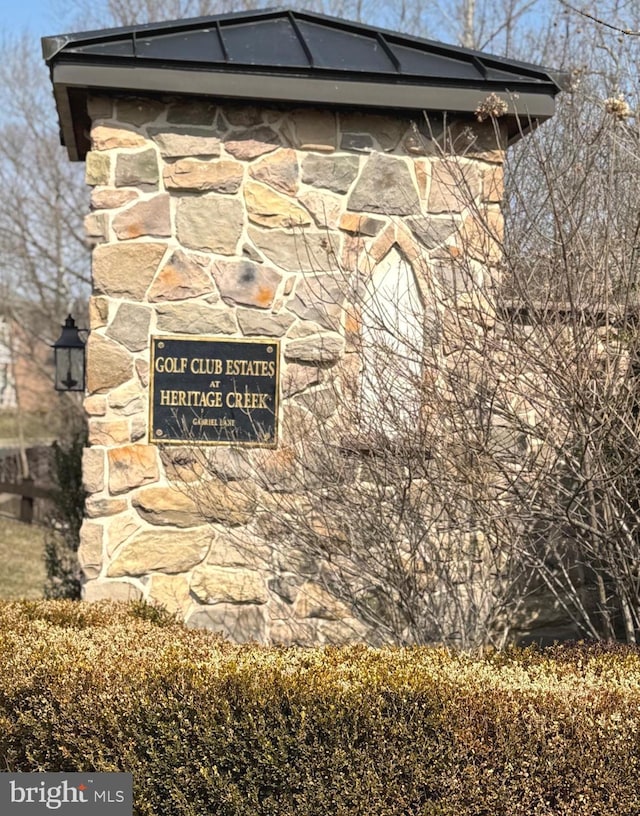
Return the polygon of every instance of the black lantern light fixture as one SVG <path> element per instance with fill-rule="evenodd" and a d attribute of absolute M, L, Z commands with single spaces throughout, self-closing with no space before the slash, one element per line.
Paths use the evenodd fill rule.
<path fill-rule="evenodd" d="M 85 391 L 85 342 L 80 335 L 81 330 L 77 327 L 74 318 L 69 314 L 62 328 L 61 335 L 53 345 L 55 361 L 55 390 L 60 391 Z"/>

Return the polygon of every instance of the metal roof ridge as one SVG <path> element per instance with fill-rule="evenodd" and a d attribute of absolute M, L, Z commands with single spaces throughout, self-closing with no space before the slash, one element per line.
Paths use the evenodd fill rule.
<path fill-rule="evenodd" d="M 384 49 L 388 56 L 394 44 L 409 47 L 423 46 L 442 55 L 456 55 L 471 62 L 477 67 L 482 66 L 483 72 L 488 68 L 509 69 L 530 75 L 542 76 L 551 81 L 560 89 L 565 85 L 568 75 L 540 65 L 471 49 L 368 24 L 311 11 L 283 6 L 276 6 L 263 9 L 247 10 L 173 20 L 146 23 L 110 28 L 67 33 L 43 37 L 41 41 L 44 60 L 48 63 L 69 45 L 79 45 L 129 36 L 134 40 L 145 34 L 150 35 L 170 31 L 196 29 L 201 26 L 216 26 L 219 30 L 226 23 L 281 17 L 285 17 L 292 21 L 304 20 L 319 23 L 324 23 L 347 32 L 369 34 L 379 42 L 382 37 L 388 48 Z M 396 70 L 397 57 L 393 53 L 392 61 Z M 300 40 L 298 28 L 294 24 L 294 29 Z"/>

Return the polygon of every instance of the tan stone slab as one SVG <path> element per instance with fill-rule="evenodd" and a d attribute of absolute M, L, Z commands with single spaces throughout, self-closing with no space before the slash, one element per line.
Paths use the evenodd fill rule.
<path fill-rule="evenodd" d="M 139 197 L 139 193 L 134 190 L 127 190 L 108 188 L 100 188 L 102 189 L 93 190 L 91 196 L 91 207 L 94 209 L 112 209 L 119 208 Z"/>
<path fill-rule="evenodd" d="M 311 225 L 311 217 L 307 211 L 292 200 L 261 184 L 248 181 L 244 188 L 244 195 L 247 212 L 250 220 L 259 225 L 272 228 L 297 226 L 302 227 Z"/>
<path fill-rule="evenodd" d="M 296 151 L 287 148 L 279 149 L 276 153 L 268 155 L 252 165 L 249 172 L 253 178 L 285 194 L 293 195 L 297 192 L 299 169 Z"/>
<path fill-rule="evenodd" d="M 107 400 L 105 396 L 101 395 L 86 396 L 83 404 L 85 412 L 89 417 L 99 416 L 103 416 L 106 414 L 107 404 Z"/>
<path fill-rule="evenodd" d="M 191 592 L 197 597 L 200 602 L 208 604 L 225 603 L 250 604 L 265 604 L 269 597 L 264 576 L 258 571 L 240 568 L 220 567 L 209 565 L 200 565 L 195 569 L 191 578 Z"/>
<path fill-rule="evenodd" d="M 117 148 L 139 147 L 145 145 L 146 141 L 145 137 L 134 131 L 120 127 L 101 124 L 96 124 L 91 131 L 91 135 L 92 149 L 102 151 Z"/>
<path fill-rule="evenodd" d="M 133 372 L 133 359 L 128 351 L 110 340 L 92 332 L 87 340 L 87 389 L 89 394 L 104 393 L 131 379 Z"/>
<path fill-rule="evenodd" d="M 276 132 L 267 126 L 260 126 L 241 132 L 232 134 L 224 143 L 225 150 L 237 159 L 244 161 L 249 161 L 274 151 L 280 146 L 280 140 Z"/>
<path fill-rule="evenodd" d="M 210 191 L 231 194 L 237 192 L 241 185 L 244 171 L 243 165 L 236 161 L 201 161 L 196 159 L 186 158 L 165 165 L 163 172 L 165 188 L 173 190 Z"/>
<path fill-rule="evenodd" d="M 458 213 L 470 206 L 479 195 L 481 179 L 479 169 L 474 165 L 462 160 L 450 159 L 434 161 L 431 168 L 431 180 L 427 206 L 429 213 Z"/>
<path fill-rule="evenodd" d="M 123 512 L 127 507 L 127 503 L 125 499 L 116 499 L 92 496 L 89 496 L 85 502 L 85 511 L 88 518 L 98 518 L 111 516 Z"/>
<path fill-rule="evenodd" d="M 206 269 L 211 260 L 205 255 L 198 255 L 177 249 L 157 274 L 148 293 L 148 300 L 153 301 L 163 301 L 184 300 L 198 297 L 215 292 L 215 288 L 211 276 Z"/>
<path fill-rule="evenodd" d="M 160 194 L 150 199 L 135 203 L 120 212 L 113 218 L 112 228 L 119 240 L 128 240 L 143 237 L 167 237 L 171 235 L 170 198 L 168 194 Z"/>
<path fill-rule="evenodd" d="M 85 183 L 90 186 L 106 185 L 110 183 L 111 158 L 109 154 L 101 153 L 93 151 L 89 151 L 86 156 L 85 163 Z"/>
<path fill-rule="evenodd" d="M 271 267 L 247 261 L 221 261 L 213 264 L 213 275 L 223 300 L 228 303 L 265 309 L 271 307 L 278 287 L 282 279 L 281 275 Z"/>
<path fill-rule="evenodd" d="M 324 191 L 308 191 L 303 193 L 299 196 L 299 200 L 303 205 L 311 214 L 317 226 L 326 229 L 333 229 L 337 228 L 344 204 L 343 199 L 339 197 Z"/>
<path fill-rule="evenodd" d="M 165 158 L 195 157 L 199 156 L 216 157 L 221 154 L 220 137 L 211 135 L 210 129 L 185 128 L 178 129 L 167 128 L 163 129 L 150 129 L 150 134 L 154 142 L 158 145 L 161 155 Z"/>
<path fill-rule="evenodd" d="M 201 302 L 189 303 L 159 303 L 157 307 L 157 327 L 162 331 L 173 333 L 196 335 L 219 334 L 234 334 L 237 330 L 237 325 L 235 321 L 233 311 L 227 308 L 217 308 L 209 306 Z"/>
<path fill-rule="evenodd" d="M 130 445 L 108 450 L 109 476 L 109 490 L 112 495 L 116 495 L 151 482 L 157 481 L 159 474 L 157 458 L 157 451 L 155 447 L 144 445 Z"/>
<path fill-rule="evenodd" d="M 78 549 L 78 561 L 83 572 L 86 578 L 95 578 L 100 573 L 103 557 L 103 525 L 86 520 L 84 520 L 80 530 L 80 543 Z"/>
<path fill-rule="evenodd" d="M 151 309 L 144 305 L 124 302 L 119 304 L 117 311 L 106 332 L 106 336 L 133 352 L 141 352 L 149 347 L 149 329 L 151 317 Z"/>
<path fill-rule="evenodd" d="M 108 600 L 122 602 L 128 602 L 138 600 L 142 597 L 142 590 L 138 587 L 131 583 L 122 581 L 92 580 L 87 582 L 83 588 L 83 601 L 92 602 L 103 600 Z"/>
<path fill-rule="evenodd" d="M 241 237 L 244 218 L 244 209 L 241 202 L 235 198 L 215 197 L 189 197 L 180 199 L 178 203 L 176 219 L 177 238 L 184 247 L 197 250 L 213 252 L 225 255 L 232 255 L 236 253 L 237 245 Z"/>
<path fill-rule="evenodd" d="M 321 618 L 327 620 L 340 620 L 351 617 L 351 611 L 347 605 L 337 599 L 321 586 L 312 582 L 306 582 L 300 588 L 292 610 L 297 618 Z"/>
<path fill-rule="evenodd" d="M 139 301 L 143 299 L 147 290 L 166 251 L 166 243 L 145 242 L 126 244 L 107 244 L 96 247 L 93 254 L 93 276 L 95 292 L 103 294 Z"/>
<path fill-rule="evenodd" d="M 106 531 L 107 553 L 110 558 L 120 546 L 138 532 L 142 526 L 137 518 L 127 513 L 122 513 L 107 520 L 106 525 Z"/>
<path fill-rule="evenodd" d="M 333 242 L 326 232 L 320 232 L 307 229 L 265 229 L 250 225 L 248 229 L 249 237 L 255 246 L 275 265 L 292 272 L 325 271 L 335 268 L 335 259 L 338 241 Z"/>
<path fill-rule="evenodd" d="M 89 443 L 92 445 L 103 445 L 107 447 L 114 445 L 120 445 L 131 441 L 131 433 L 127 419 L 91 419 L 89 422 Z M 95 493 L 102 489 L 101 487 L 90 492 Z"/>
<path fill-rule="evenodd" d="M 83 487 L 87 493 L 98 493 L 104 489 L 105 479 L 105 467 L 106 463 L 104 451 L 97 448 L 85 448 L 82 453 L 82 467 Z"/>
<path fill-rule="evenodd" d="M 184 617 L 191 604 L 189 582 L 184 576 L 155 574 L 150 578 L 149 592 L 147 600 L 163 608 L 169 613 Z"/>
<path fill-rule="evenodd" d="M 148 522 L 154 525 L 168 525 L 184 528 L 197 526 L 203 523 L 203 516 L 196 502 L 182 490 L 170 487 L 159 486 L 157 487 L 143 488 L 136 493 L 132 501 L 134 507 L 140 516 Z"/>
<path fill-rule="evenodd" d="M 191 570 L 205 558 L 210 545 L 211 530 L 207 526 L 191 530 L 159 529 L 142 531 L 124 543 L 109 566 L 107 572 L 108 577 L 118 577 L 140 575 L 157 572 L 172 574 L 182 573 Z"/>

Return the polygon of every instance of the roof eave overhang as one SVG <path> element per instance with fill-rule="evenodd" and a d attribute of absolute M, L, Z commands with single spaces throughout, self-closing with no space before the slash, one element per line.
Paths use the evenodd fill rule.
<path fill-rule="evenodd" d="M 507 117 L 518 124 L 513 129 L 517 138 L 536 124 L 551 117 L 554 112 L 554 92 L 544 85 L 538 89 L 518 89 L 484 83 L 482 88 L 394 82 L 380 79 L 374 82 L 332 77 L 328 78 L 241 71 L 219 70 L 200 70 L 148 65 L 122 66 L 59 62 L 52 67 L 52 79 L 64 144 L 72 161 L 84 160 L 89 138 L 83 131 L 87 124 L 86 101 L 90 93 L 118 93 L 187 95 L 269 103 L 310 104 L 317 106 L 340 107 L 344 106 L 382 110 L 442 112 L 456 114 L 472 114 L 487 95 L 493 91 L 500 94 L 509 106 Z"/>

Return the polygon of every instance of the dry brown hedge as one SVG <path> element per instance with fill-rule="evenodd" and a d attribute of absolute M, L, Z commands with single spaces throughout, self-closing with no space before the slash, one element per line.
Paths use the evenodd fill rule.
<path fill-rule="evenodd" d="M 577 646 L 474 655 L 450 653 L 442 649 L 275 649 L 230 645 L 204 632 L 189 630 L 151 608 L 139 605 L 26 602 L 0 603 L 0 762 L 9 771 L 122 770 L 134 773 L 135 813 L 157 816 L 286 816 L 414 816 L 637 816 L 640 812 L 640 652 L 623 646 Z"/>

